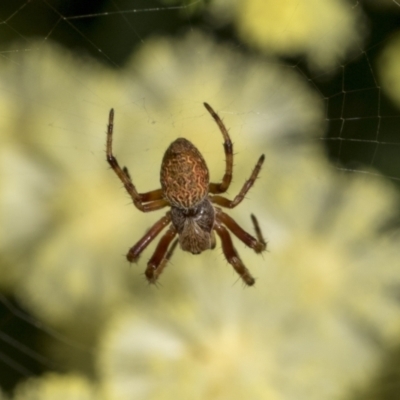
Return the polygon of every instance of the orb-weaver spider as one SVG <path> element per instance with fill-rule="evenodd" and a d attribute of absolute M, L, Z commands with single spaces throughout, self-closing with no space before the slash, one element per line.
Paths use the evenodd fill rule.
<path fill-rule="evenodd" d="M 264 160 L 264 154 L 260 157 L 250 176 L 234 199 L 230 200 L 220 195 L 228 190 L 232 179 L 233 159 L 233 146 L 227 130 L 219 116 L 208 104 L 203 104 L 216 122 L 224 138 L 225 160 L 226 164 L 225 173 L 220 183 L 209 182 L 209 172 L 203 156 L 193 144 L 184 138 L 177 138 L 167 149 L 162 160 L 160 178 L 162 188 L 145 193 L 138 193 L 126 167 L 121 168 L 112 151 L 112 143 L 114 120 L 114 110 L 110 109 L 107 133 L 107 145 L 106 149 L 107 161 L 124 185 L 135 206 L 143 212 L 149 212 L 168 206 L 172 208 L 149 229 L 146 233 L 128 252 L 127 259 L 131 262 L 136 262 L 143 251 L 165 227 L 170 226 L 161 238 L 152 256 L 148 262 L 145 274 L 150 283 L 155 283 L 171 256 L 178 242 L 182 250 L 197 254 L 216 247 L 215 231 L 220 238 L 224 255 L 245 283 L 250 286 L 256 281 L 244 265 L 233 245 L 229 230 L 239 239 L 258 254 L 267 248 L 255 215 L 251 215 L 256 237 L 252 236 L 244 230 L 228 215 L 218 207 L 234 208 L 241 202 L 256 180 Z M 177 234 L 178 238 L 172 243 Z"/>

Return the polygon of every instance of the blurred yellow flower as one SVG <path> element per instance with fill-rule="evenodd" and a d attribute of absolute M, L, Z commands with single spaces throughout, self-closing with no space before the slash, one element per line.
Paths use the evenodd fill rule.
<path fill-rule="evenodd" d="M 400 33 L 398 33 L 389 39 L 380 57 L 379 64 L 379 69 L 380 81 L 385 93 L 389 95 L 394 102 L 400 107 L 400 52 L 399 48 L 400 42 Z M 397 134 L 396 130 L 395 134 Z"/>
<path fill-rule="evenodd" d="M 50 373 L 41 378 L 32 378 L 17 387 L 13 399 L 16 400 L 84 400 L 99 400 L 93 385 L 84 377 L 77 375 L 67 375 L 63 376 Z"/>
<path fill-rule="evenodd" d="M 341 62 L 348 53 L 358 49 L 361 44 L 362 37 L 365 32 L 365 25 L 360 7 L 343 0 L 305 0 L 301 1 L 295 0 L 276 1 L 272 0 L 213 0 L 210 5 L 211 12 L 215 19 L 221 23 L 233 22 L 243 43 L 247 44 L 267 54 L 275 54 L 286 57 L 304 56 L 311 66 L 320 70 L 335 67 Z"/>

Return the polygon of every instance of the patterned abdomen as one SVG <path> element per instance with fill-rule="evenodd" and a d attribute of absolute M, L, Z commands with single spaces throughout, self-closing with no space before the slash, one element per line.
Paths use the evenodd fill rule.
<path fill-rule="evenodd" d="M 162 163 L 160 179 L 165 198 L 175 207 L 191 208 L 198 203 L 208 194 L 209 172 L 206 164 L 201 154 L 193 144 L 184 138 L 179 138 L 172 143 L 165 152 Z"/>

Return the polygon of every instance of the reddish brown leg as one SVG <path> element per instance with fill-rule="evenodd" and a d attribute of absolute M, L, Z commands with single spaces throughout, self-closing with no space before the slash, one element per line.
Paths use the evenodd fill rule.
<path fill-rule="evenodd" d="M 141 202 L 147 202 L 164 199 L 163 198 L 163 191 L 161 188 L 149 192 L 143 193 L 138 193 Z M 127 175 L 130 181 L 132 182 L 132 180 L 127 167 L 125 165 L 123 168 L 123 172 Z"/>
<path fill-rule="evenodd" d="M 230 184 L 232 179 L 233 159 L 233 145 L 229 136 L 227 129 L 218 115 L 211 107 L 208 103 L 204 103 L 204 106 L 214 119 L 218 126 L 224 138 L 225 161 L 226 163 L 225 173 L 221 183 L 209 183 L 209 191 L 214 194 L 221 193 L 225 192 L 228 188 Z"/>
<path fill-rule="evenodd" d="M 107 131 L 107 138 L 106 153 L 107 161 L 123 184 L 126 190 L 131 197 L 135 206 L 141 211 L 146 212 L 157 210 L 170 204 L 162 198 L 162 190 L 160 189 L 141 194 L 138 193 L 132 181 L 127 168 L 125 167 L 121 168 L 117 160 L 112 153 L 112 140 L 113 130 L 114 110 L 110 109 L 109 120 Z M 143 202 L 151 202 L 148 204 L 143 204 Z M 150 203 L 154 201 L 154 204 Z"/>
<path fill-rule="evenodd" d="M 156 222 L 136 244 L 131 248 L 126 256 L 129 262 L 136 262 L 141 254 L 144 250 L 154 239 L 171 221 L 170 213 L 168 212 L 166 215 Z"/>
<path fill-rule="evenodd" d="M 264 249 L 262 250 L 265 250 L 267 246 L 267 243 L 264 238 L 262 234 L 262 232 L 257 219 L 254 214 L 251 214 L 251 217 L 256 235 L 259 242 L 260 243 L 264 246 Z"/>
<path fill-rule="evenodd" d="M 244 198 L 247 193 L 254 183 L 259 173 L 265 158 L 263 154 L 259 159 L 249 179 L 245 183 L 237 196 L 232 200 L 227 199 L 221 196 L 210 196 L 211 201 L 223 207 L 232 208 L 236 207 Z"/>
<path fill-rule="evenodd" d="M 157 278 L 160 274 L 156 271 L 160 265 L 165 257 L 169 246 L 171 242 L 174 238 L 177 232 L 173 226 L 170 226 L 167 232 L 163 235 L 158 244 L 154 253 L 148 262 L 147 267 L 145 273 L 147 280 L 151 283 L 155 283 Z"/>
<path fill-rule="evenodd" d="M 223 252 L 228 262 L 232 265 L 235 270 L 246 284 L 250 286 L 254 285 L 255 280 L 247 269 L 244 265 L 234 247 L 229 233 L 217 220 L 214 226 L 214 228 L 221 239 Z"/>
<path fill-rule="evenodd" d="M 154 270 L 153 275 L 153 282 L 155 282 L 161 274 L 171 258 L 176 248 L 178 243 L 178 239 L 176 239 L 172 244 L 168 250 L 167 254 L 165 256 L 156 270 Z"/>
<path fill-rule="evenodd" d="M 266 244 L 262 236 L 261 230 L 255 217 L 252 214 L 251 216 L 256 234 L 257 239 L 252 236 L 240 227 L 233 218 L 226 214 L 220 209 L 216 208 L 216 218 L 227 226 L 230 231 L 244 243 L 248 246 L 252 248 L 256 253 L 260 253 L 266 249 Z"/>

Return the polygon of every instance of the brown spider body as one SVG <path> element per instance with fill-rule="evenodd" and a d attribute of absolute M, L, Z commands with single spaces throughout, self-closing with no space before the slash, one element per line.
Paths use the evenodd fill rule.
<path fill-rule="evenodd" d="M 179 138 L 172 143 L 165 152 L 162 163 L 161 168 L 160 180 L 164 196 L 171 205 L 171 220 L 179 236 L 179 242 L 182 250 L 188 251 L 194 254 L 198 254 L 205 250 L 210 249 L 215 242 L 211 234 L 214 223 L 214 209 L 210 201 L 206 198 L 208 194 L 209 176 L 209 172 L 204 159 L 196 147 L 189 141 L 183 138 Z"/>
<path fill-rule="evenodd" d="M 227 130 L 219 117 L 208 104 L 203 104 L 217 123 L 224 138 L 224 144 L 226 167 L 224 176 L 220 183 L 209 182 L 209 172 L 205 161 L 198 149 L 186 139 L 180 138 L 171 143 L 164 155 L 160 174 L 161 188 L 145 193 L 138 193 L 126 167 L 121 168 L 112 152 L 112 142 L 114 111 L 110 111 L 107 135 L 107 161 L 122 182 L 137 208 L 144 212 L 154 211 L 167 206 L 171 207 L 170 211 L 153 225 L 147 232 L 128 252 L 127 259 L 131 262 L 137 261 L 141 253 L 164 228 L 170 226 L 162 237 L 147 265 L 145 275 L 150 283 L 155 283 L 174 251 L 178 242 L 183 250 L 196 254 L 216 246 L 215 231 L 221 240 L 223 253 L 228 261 L 247 285 L 252 286 L 255 281 L 241 260 L 232 242 L 229 231 L 258 254 L 267 248 L 255 215 L 251 215 L 256 237 L 252 236 L 241 228 L 230 216 L 214 205 L 230 208 L 237 207 L 256 180 L 264 160 L 264 154 L 260 157 L 251 175 L 235 198 L 231 200 L 219 195 L 228 189 L 232 179 L 233 157 L 233 146 Z M 176 234 L 179 238 L 174 241 Z"/>
<path fill-rule="evenodd" d="M 189 141 L 183 138 L 179 138 L 169 146 L 164 155 L 161 167 L 160 179 L 164 197 L 169 201 L 172 206 L 188 209 L 194 207 L 204 199 L 208 195 L 209 176 L 209 172 L 204 159 L 196 147 Z"/>

